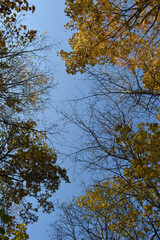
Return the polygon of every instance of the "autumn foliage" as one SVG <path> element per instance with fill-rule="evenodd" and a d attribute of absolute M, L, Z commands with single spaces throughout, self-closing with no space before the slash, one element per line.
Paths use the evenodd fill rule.
<path fill-rule="evenodd" d="M 89 239 L 144 239 L 149 240 L 160 239 L 160 217 L 159 213 L 160 207 L 160 130 L 159 118 L 160 72 L 160 44 L 159 40 L 160 4 L 159 0 L 124 0 L 120 1 L 112 0 L 67 0 L 65 11 L 69 19 L 65 28 L 73 32 L 69 42 L 71 49 L 68 53 L 62 49 L 60 54 L 66 65 L 66 71 L 71 74 L 84 73 L 93 85 L 88 96 L 83 95 L 77 102 L 88 100 L 88 104 L 83 114 L 77 112 L 71 116 L 66 111 L 65 117 L 82 130 L 82 139 L 85 138 L 82 147 L 78 145 L 74 159 L 96 174 L 96 169 L 100 173 L 94 182 L 78 200 L 79 211 L 82 216 L 76 217 L 72 214 L 74 219 L 78 219 L 78 223 L 72 222 L 72 229 L 78 226 L 78 230 L 84 232 L 83 228 L 88 222 Z M 59 232 L 64 240 L 67 235 L 65 228 L 61 223 Z M 89 228 L 92 215 L 99 229 Z M 77 206 L 73 201 L 73 206 L 66 206 L 68 210 Z M 105 232 L 103 237 L 95 234 Z M 71 226 L 71 221 L 67 220 L 68 225 Z M 75 110 L 80 105 L 75 105 Z M 74 239 L 78 239 L 75 233 Z"/>
<path fill-rule="evenodd" d="M 72 36 L 69 40 L 69 44 L 73 50 L 69 52 L 61 51 L 61 55 L 66 64 L 67 72 L 74 74 L 79 71 L 83 73 L 88 65 L 94 66 L 97 64 L 103 65 L 107 63 L 113 65 L 117 65 L 121 68 L 127 68 L 134 76 L 137 71 L 141 71 L 141 83 L 144 89 L 152 90 L 159 90 L 159 60 L 160 56 L 159 47 L 160 49 L 159 40 L 159 20 L 160 16 L 159 9 L 159 1 L 146 0 L 142 1 L 108 1 L 100 0 L 96 1 L 90 0 L 86 1 L 80 0 L 72 1 L 68 0 L 66 3 L 66 7 L 65 11 L 67 16 L 72 19 L 66 24 L 66 28 L 74 32 Z"/>
<path fill-rule="evenodd" d="M 61 180 L 69 181 L 65 170 L 56 164 L 57 158 L 55 150 L 50 147 L 47 142 L 47 134 L 45 130 L 41 131 L 37 125 L 34 113 L 43 108 L 46 100 L 45 93 L 48 97 L 48 89 L 53 86 L 53 74 L 43 70 L 40 66 L 42 56 L 38 55 L 38 51 L 45 49 L 45 37 L 38 36 L 37 31 L 28 29 L 28 26 L 22 24 L 20 20 L 28 11 L 34 13 L 35 9 L 35 5 L 30 5 L 27 0 L 22 1 L 16 0 L 15 1 L 7 0 L 5 1 L 0 1 L 0 99 L 0 218 L 1 222 L 0 231 L 0 239 L 13 239 L 20 240 L 30 238 L 26 232 L 27 224 L 37 221 L 39 208 L 43 208 L 43 211 L 49 213 L 54 209 L 53 203 L 49 199 L 52 195 L 59 187 Z M 35 199 L 34 207 L 30 198 Z"/>
<path fill-rule="evenodd" d="M 79 207 L 83 208 L 84 207 L 88 209 L 88 211 L 97 212 L 103 216 L 103 220 L 108 222 L 110 230 L 118 234 L 123 238 L 128 239 L 159 239 L 160 219 L 159 211 L 160 207 L 159 182 L 160 167 L 159 156 L 159 145 L 160 127 L 158 123 L 145 124 L 143 123 L 138 125 L 138 132 L 133 132 L 129 126 L 117 126 L 116 130 L 118 133 L 116 140 L 116 145 L 110 150 L 116 157 L 120 171 L 117 170 L 117 175 L 113 174 L 112 178 L 96 185 L 89 190 L 86 195 L 79 198 Z M 121 159 L 123 159 L 123 166 L 121 166 Z"/>

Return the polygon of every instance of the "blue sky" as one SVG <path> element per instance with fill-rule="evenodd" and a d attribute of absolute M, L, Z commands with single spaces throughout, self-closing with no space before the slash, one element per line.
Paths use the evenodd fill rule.
<path fill-rule="evenodd" d="M 60 49 L 69 49 L 68 40 L 69 36 L 71 36 L 71 33 L 65 31 L 64 26 L 67 20 L 65 16 L 64 10 L 65 6 L 64 4 L 65 0 L 42 0 L 40 1 L 37 0 L 33 1 L 29 1 L 36 6 L 36 12 L 32 15 L 28 14 L 25 18 L 26 24 L 32 29 L 38 30 L 41 33 L 48 32 L 49 40 L 51 42 L 55 40 L 60 43 Z M 56 88 L 52 92 L 51 100 L 54 102 L 54 106 L 60 106 L 62 101 L 67 100 L 65 99 L 73 98 L 79 94 L 78 89 L 84 89 L 85 87 L 84 83 L 79 79 L 83 76 L 77 76 L 77 77 L 69 75 L 65 72 L 65 67 L 63 62 L 60 57 L 57 57 L 57 53 L 58 49 L 53 50 L 48 53 L 53 65 L 55 68 L 55 81 L 59 83 Z M 60 188 L 58 192 L 52 197 L 55 202 L 57 198 L 61 201 L 66 201 L 73 196 L 80 194 L 80 185 L 82 181 L 85 177 L 85 175 L 79 176 L 81 177 L 72 176 L 73 170 L 72 163 L 65 162 L 63 165 L 67 170 L 72 183 L 70 184 L 66 184 L 62 183 Z M 39 222 L 29 226 L 28 231 L 31 240 L 47 240 L 48 236 L 46 231 L 48 227 L 48 223 L 55 219 L 57 213 L 55 212 L 51 215 L 40 213 Z M 56 114 L 54 109 L 50 108 L 46 113 L 46 115 L 53 123 L 57 118 Z M 56 143 L 55 146 L 60 150 L 65 151 L 62 146 Z M 73 129 L 68 134 L 72 135 Z"/>

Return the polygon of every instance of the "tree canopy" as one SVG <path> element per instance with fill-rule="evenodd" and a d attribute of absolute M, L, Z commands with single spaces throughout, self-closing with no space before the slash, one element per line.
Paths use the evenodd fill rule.
<path fill-rule="evenodd" d="M 112 231 L 119 234 L 126 239 L 155 239 L 159 238 L 160 221 L 159 220 L 160 197 L 159 190 L 159 172 L 160 168 L 159 157 L 159 124 L 157 123 L 145 124 L 143 123 L 138 125 L 139 129 L 137 133 L 131 130 L 130 126 L 117 126 L 115 130 L 119 133 L 116 138 L 115 143 L 111 151 L 115 158 L 115 163 L 112 157 L 112 168 L 110 168 L 111 174 L 107 181 L 105 181 L 96 185 L 89 190 L 86 195 L 79 198 L 79 203 L 80 207 L 85 206 L 91 211 L 97 211 L 104 216 Z"/>
<path fill-rule="evenodd" d="M 81 239 L 94 240 L 99 240 L 106 239 L 115 240 L 121 239 L 119 234 L 117 234 L 110 230 L 107 222 L 104 221 L 105 217 L 98 211 L 89 211 L 87 205 L 80 206 L 80 203 L 78 206 L 78 202 L 77 198 L 73 198 L 72 201 L 66 203 L 56 205 L 57 213 L 59 213 L 58 218 L 55 222 L 54 220 L 50 225 L 49 234 L 49 239 L 52 240 L 70 240 L 72 239 L 77 240 Z"/>
<path fill-rule="evenodd" d="M 91 0 L 86 1 L 80 0 L 76 0 L 72 1 L 68 0 L 66 3 L 66 7 L 65 11 L 67 16 L 72 20 L 66 24 L 66 28 L 75 31 L 69 41 L 72 51 L 68 53 L 62 50 L 61 55 L 66 63 L 67 71 L 74 74 L 78 71 L 83 72 L 87 64 L 93 66 L 98 63 L 103 64 L 107 62 L 121 66 L 125 65 L 134 71 L 138 67 L 142 68 L 144 75 L 144 80 L 148 66 L 156 75 L 159 56 L 159 43 L 158 39 L 159 25 L 159 1 L 149 1 L 151 0 L 143 1 L 109 1 L 99 0 L 95 1 Z M 155 58 L 155 50 L 156 51 L 156 57 Z"/>
<path fill-rule="evenodd" d="M 40 51 L 46 48 L 45 35 L 39 36 L 36 30 L 31 30 L 20 21 L 22 14 L 24 15 L 28 11 L 34 13 L 35 9 L 35 5 L 30 5 L 27 0 L 21 1 L 17 0 L 15 1 L 7 0 L 5 1 L 0 1 L 0 17 L 1 21 L 0 26 L 0 205 L 0 217 L 1 221 L 0 236 L 1 239 L 28 239 L 28 235 L 26 232 L 26 224 L 35 222 L 38 218 L 38 210 L 42 207 L 43 211 L 49 213 L 54 209 L 54 204 L 49 199 L 55 191 L 59 188 L 61 180 L 69 182 L 65 169 L 61 168 L 57 163 L 57 155 L 55 149 L 51 148 L 48 143 L 46 131 L 39 129 L 36 121 L 37 117 L 33 114 L 44 108 L 49 89 L 53 86 L 53 73 L 43 69 L 41 65 L 41 60 L 44 60 Z M 14 217 L 14 206 L 20 206 L 18 211 Z M 33 205 L 33 198 L 36 200 Z"/>
<path fill-rule="evenodd" d="M 66 65 L 66 71 L 69 73 L 74 74 L 78 72 L 86 72 L 89 66 L 105 65 L 105 72 L 111 74 L 107 79 L 112 85 L 115 84 L 114 88 L 118 92 L 122 92 L 136 97 L 142 95 L 159 96 L 159 60 L 160 56 L 159 33 L 159 21 L 160 17 L 159 8 L 159 1 L 146 0 L 142 1 L 132 1 L 128 0 L 121 1 L 87 0 L 89 1 L 77 0 L 72 1 L 68 0 L 66 3 L 65 13 L 70 19 L 66 25 L 66 29 L 73 31 L 72 37 L 68 40 L 71 47 L 71 52 L 66 52 L 65 50 L 61 50 L 60 54 Z M 118 67 L 118 76 L 110 73 L 114 72 L 109 69 L 113 69 L 113 67 Z M 117 77 L 121 78 L 121 84 L 119 84 L 117 89 Z M 112 81 L 108 80 L 112 77 Z"/>
<path fill-rule="evenodd" d="M 101 216 L 101 222 L 105 223 L 114 239 L 160 239 L 160 218 L 159 214 L 160 202 L 160 187 L 159 136 L 160 132 L 159 115 L 159 108 L 160 50 L 159 35 L 160 13 L 160 3 L 156 0 L 133 1 L 127 0 L 122 1 L 112 0 L 67 0 L 65 11 L 70 20 L 66 25 L 66 29 L 74 32 L 69 40 L 71 51 L 61 50 L 60 54 L 66 65 L 66 71 L 71 74 L 84 73 L 85 79 L 91 86 L 91 90 L 88 95 L 82 94 L 82 97 L 75 99 L 66 111 L 62 110 L 62 114 L 66 121 L 77 126 L 80 130 L 81 138 L 70 155 L 86 169 L 92 171 L 95 177 L 93 183 L 88 189 L 85 194 L 79 197 L 78 202 L 78 211 L 85 212 L 86 223 L 90 223 L 90 216 Z M 59 232 L 63 237 L 66 232 L 62 221 L 62 227 Z M 77 206 L 73 200 L 72 210 Z M 100 220 L 95 219 L 97 226 Z M 71 105 L 73 110 L 70 115 Z M 107 239 L 112 239 L 110 235 Z M 104 239 L 101 235 L 100 239 Z"/>

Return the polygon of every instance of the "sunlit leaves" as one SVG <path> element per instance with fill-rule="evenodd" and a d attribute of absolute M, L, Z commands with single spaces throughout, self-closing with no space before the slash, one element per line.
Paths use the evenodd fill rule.
<path fill-rule="evenodd" d="M 27 229 L 25 224 L 23 222 L 22 224 L 18 224 L 14 227 L 16 228 L 10 228 L 8 231 L 7 235 L 9 238 L 7 239 L 16 240 L 25 240 L 29 239 L 29 236 L 26 231 Z"/>
<path fill-rule="evenodd" d="M 121 240 L 120 235 L 115 233 L 109 229 L 108 224 L 109 223 L 105 221 L 105 217 L 100 212 L 96 211 L 89 211 L 87 206 L 85 205 L 78 206 L 78 202 L 76 197 L 69 202 L 67 203 L 58 204 L 57 212 L 60 213 L 58 218 L 59 219 L 50 224 L 50 228 L 49 232 L 50 240 L 68 240 L 73 239 L 77 240 L 82 239 L 93 240 L 106 239 L 108 236 L 108 239 L 113 240 L 117 239 Z"/>
<path fill-rule="evenodd" d="M 128 189 L 127 183 L 125 184 L 126 188 L 121 187 L 121 181 L 115 178 L 114 181 L 107 182 L 106 180 L 103 184 L 97 184 L 95 187 L 90 189 L 85 196 L 81 196 L 79 199 L 79 208 L 86 208 L 90 213 L 91 211 L 94 215 L 97 211 L 102 217 L 104 222 L 106 222 L 109 228 L 113 233 L 118 234 L 121 238 L 130 239 L 148 239 L 154 235 L 159 233 L 159 228 L 160 224 L 159 219 L 159 211 L 157 210 L 150 204 L 144 205 L 137 201 Z"/>
<path fill-rule="evenodd" d="M 88 211 L 95 212 L 99 212 L 107 222 L 111 231 L 118 233 L 124 238 L 129 239 L 149 239 L 153 236 L 159 236 L 160 222 L 159 210 L 160 208 L 160 160 L 160 148 L 159 150 L 160 142 L 160 126 L 157 121 L 153 123 L 139 123 L 135 131 L 128 125 L 123 124 L 115 126 L 116 135 L 114 145 L 111 151 L 112 156 L 114 156 L 117 168 L 116 172 L 112 173 L 112 166 L 109 170 L 112 174 L 109 179 L 95 185 L 88 190 L 85 196 L 79 197 L 79 208 L 88 208 Z"/>
<path fill-rule="evenodd" d="M 35 7 L 34 5 L 30 6 L 27 0 L 20 1 L 16 1 L 6 0 L 4 1 L 0 1 L 0 8 L 1 28 L 1 33 L 0 46 L 2 47 L 1 51 L 2 53 L 2 49 L 6 46 L 7 47 L 8 38 L 11 34 L 15 36 L 18 42 L 20 39 L 22 44 L 25 44 L 28 40 L 31 41 L 35 38 L 36 34 L 37 31 L 33 31 L 27 30 L 27 26 L 26 25 L 18 24 L 18 21 L 19 13 L 21 13 L 25 14 L 25 12 L 30 11 L 33 13 L 35 11 Z M 12 45 L 14 48 L 14 43 Z M 3 38 L 2 36 L 3 34 Z M 23 40 L 22 38 L 23 36 Z"/>
<path fill-rule="evenodd" d="M 160 17 L 159 8 L 159 1 L 116 1 L 112 0 L 102 1 L 104 0 L 90 1 L 76 0 L 72 1 L 68 0 L 66 3 L 66 7 L 65 11 L 67 15 L 71 20 L 66 24 L 66 28 L 74 31 L 72 38 L 69 39 L 69 43 L 72 49 L 70 52 L 61 51 L 61 55 L 66 64 L 67 72 L 74 74 L 79 71 L 81 73 L 85 71 L 87 65 L 93 66 L 97 64 L 111 64 L 113 67 L 115 64 L 121 68 L 127 68 L 134 76 L 137 69 L 141 70 L 141 78 L 144 88 L 152 91 L 159 90 L 159 59 L 160 55 L 159 34 L 159 21 Z"/>

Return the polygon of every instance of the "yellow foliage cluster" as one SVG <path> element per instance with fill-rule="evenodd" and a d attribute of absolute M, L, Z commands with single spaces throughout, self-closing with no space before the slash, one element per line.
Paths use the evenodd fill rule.
<path fill-rule="evenodd" d="M 100 213 L 109 225 L 111 231 L 119 234 L 126 239 L 134 239 L 138 237 L 137 239 L 148 239 L 149 236 L 158 236 L 160 227 L 160 217 L 159 213 L 160 205 L 160 177 L 160 125 L 157 123 L 142 123 L 138 125 L 138 132 L 133 132 L 129 126 L 117 126 L 114 130 L 118 132 L 117 139 L 117 148 L 115 147 L 110 151 L 116 155 L 119 154 L 127 160 L 124 163 L 125 167 L 121 168 L 121 173 L 113 176 L 111 180 L 105 181 L 101 184 L 97 184 L 88 191 L 85 196 L 81 196 L 78 201 L 80 208 L 86 207 L 90 211 Z"/>
<path fill-rule="evenodd" d="M 10 229 L 8 232 L 8 236 L 9 236 L 11 240 L 25 240 L 29 239 L 29 236 L 26 232 L 27 229 L 25 224 L 23 223 L 21 224 L 17 224 L 15 228 L 16 229 Z"/>
<path fill-rule="evenodd" d="M 33 30 L 28 30 L 26 25 L 21 24 L 17 24 L 18 15 L 23 12 L 24 15 L 26 11 L 31 11 L 33 14 L 35 10 L 35 5 L 30 6 L 30 5 L 27 0 L 20 1 L 18 0 L 13 1 L 9 0 L 4 0 L 6 1 L 1 0 L 0 3 L 0 17 L 2 24 L 0 34 L 0 40 L 1 52 L 6 51 L 8 46 L 8 38 L 12 35 L 16 37 L 18 43 L 23 45 L 27 44 L 28 39 L 31 43 L 35 38 L 37 31 Z M 10 48 L 11 48 L 15 47 L 17 43 L 13 42 L 9 44 Z"/>
<path fill-rule="evenodd" d="M 93 1 L 73 0 L 75 1 L 66 0 L 66 14 L 71 20 L 66 24 L 66 28 L 75 32 L 69 40 L 72 51 L 68 52 L 61 50 L 61 55 L 66 64 L 67 72 L 74 74 L 79 71 L 83 73 L 88 65 L 104 64 L 108 63 L 112 65 L 117 65 L 120 67 L 126 68 L 134 75 L 138 68 L 142 71 L 142 81 L 144 89 L 159 90 L 160 66 L 159 58 L 160 60 L 159 26 L 160 20 L 159 1 L 144 0 L 140 1 L 132 1 L 128 0 L 124 1 L 106 0 L 108 1 L 100 0 Z"/>

